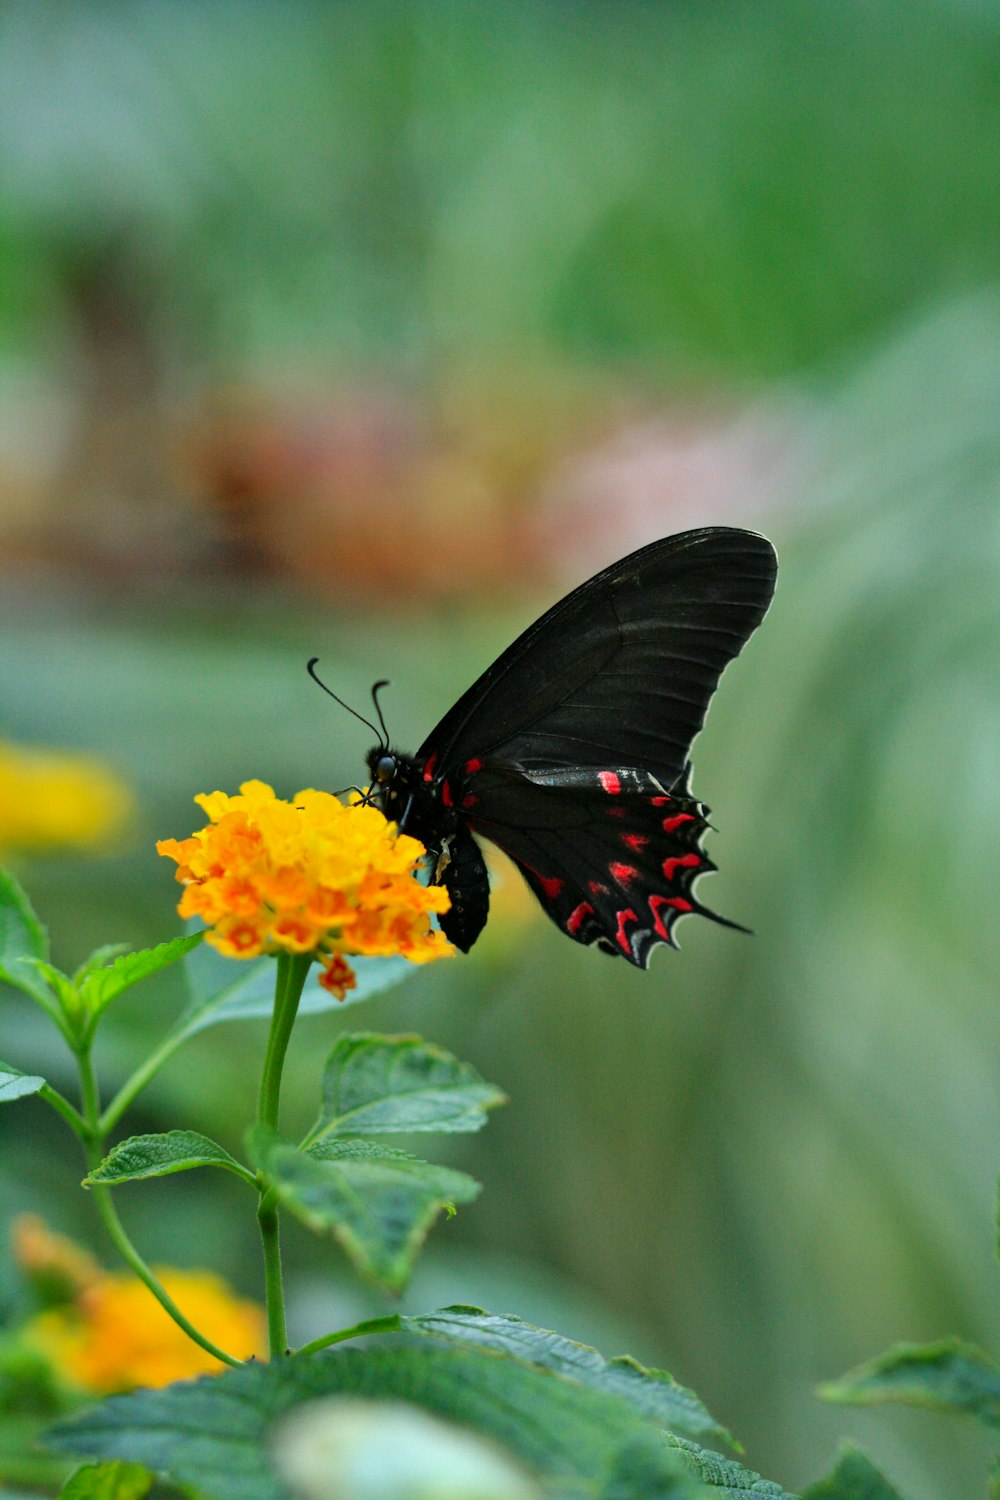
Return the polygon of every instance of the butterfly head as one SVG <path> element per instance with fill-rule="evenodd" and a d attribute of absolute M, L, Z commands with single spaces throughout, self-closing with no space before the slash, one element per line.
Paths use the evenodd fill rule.
<path fill-rule="evenodd" d="M 383 791 L 390 788 L 399 771 L 399 758 L 384 745 L 380 744 L 372 748 L 365 757 L 374 791 Z"/>
<path fill-rule="evenodd" d="M 373 747 L 366 756 L 370 782 L 368 799 L 391 820 L 398 821 L 404 809 L 403 758 L 383 743 Z"/>

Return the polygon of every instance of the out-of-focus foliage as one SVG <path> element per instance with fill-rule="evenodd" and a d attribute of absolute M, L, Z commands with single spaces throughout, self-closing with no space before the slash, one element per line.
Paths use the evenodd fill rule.
<path fill-rule="evenodd" d="M 393 738 L 408 749 L 557 588 L 499 607 L 516 589 L 688 524 L 736 521 L 773 534 L 783 565 L 772 615 L 725 681 L 695 754 L 694 788 L 715 810 L 713 905 L 757 928 L 753 940 L 685 923 L 683 949 L 638 976 L 549 932 L 508 879 L 474 954 L 370 1003 L 364 1025 L 419 1030 L 473 1061 L 513 1102 L 460 1158 L 486 1189 L 418 1271 L 408 1309 L 461 1300 L 501 1307 L 669 1368 L 743 1438 L 754 1466 L 796 1488 L 824 1469 L 839 1436 L 855 1436 L 913 1500 L 950 1500 L 983 1487 L 974 1436 L 930 1416 L 820 1406 L 812 1388 L 902 1338 L 1000 1344 L 992 1223 L 1000 1069 L 995 1019 L 998 593 L 997 299 L 998 231 L 1000 31 L 996 9 L 967 0 L 468 6 L 417 1 L 390 6 L 5 6 L 0 64 L 0 438 L 0 543 L 4 549 L 0 702 L 11 737 L 103 754 L 136 786 L 134 841 L 108 858 L 52 859 L 19 868 L 72 966 L 97 942 L 169 937 L 174 888 L 151 843 L 190 824 L 192 794 L 262 775 L 283 793 L 356 781 L 370 734 L 308 686 L 302 666 L 317 651 L 334 689 L 361 708 L 381 675 Z M 250 1099 L 262 1031 L 251 1022 L 200 1036 L 144 1097 L 127 1128 L 155 1133 L 181 1116 L 235 1150 L 225 1100 Z M 224 1228 L 241 1186 L 221 1172 L 131 1188 L 125 1214 L 138 1239 L 152 1214 L 164 1259 L 215 1264 L 248 1293 L 258 1288 Z M 23 1101 L 3 1124 L 0 1217 L 33 1207 L 76 1235 L 91 1234 L 78 1176 L 40 1105 Z M 152 987 L 109 1017 L 102 1065 L 119 1081 L 183 1006 L 179 994 Z M 328 1279 L 331 1259 L 291 1231 L 286 1246 L 303 1322 L 322 1295 L 342 1322 L 383 1307 Z M 32 1014 L 4 994 L 0 1055 L 68 1085 Z M 309 1127 L 317 1047 L 330 1050 L 336 1020 L 306 1019 L 287 1097 Z M 0 1268 L 0 1297 L 17 1302 L 10 1270 Z"/>
<path fill-rule="evenodd" d="M 839 352 L 942 288 L 999 271 L 994 185 L 1000 172 L 1000 139 L 983 128 L 1000 92 L 1000 41 L 991 9 L 943 0 L 885 0 L 856 8 L 805 0 L 605 7 L 582 0 L 551 7 L 509 0 L 499 9 L 451 3 L 137 7 L 124 16 L 90 4 L 40 8 L 27 1 L 6 6 L 2 71 L 3 238 L 11 268 L 6 301 L 24 346 L 33 347 L 43 318 L 54 331 L 69 298 L 98 313 L 103 279 L 119 267 L 130 307 L 143 310 L 172 354 L 221 356 L 223 365 L 308 351 L 318 360 L 383 358 L 395 373 L 461 361 L 481 370 L 504 350 L 576 359 L 649 359 L 685 378 L 700 367 L 771 377 Z"/>

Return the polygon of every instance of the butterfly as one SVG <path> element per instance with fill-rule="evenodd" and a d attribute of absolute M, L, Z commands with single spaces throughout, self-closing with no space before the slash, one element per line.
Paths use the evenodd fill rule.
<path fill-rule="evenodd" d="M 386 733 L 367 755 L 371 801 L 429 850 L 432 881 L 446 886 L 452 906 L 439 920 L 444 933 L 460 950 L 469 951 L 483 929 L 489 910 L 489 879 L 478 837 L 491 841 L 511 858 L 552 920 L 569 937 L 644 968 L 658 944 L 671 945 L 678 918 L 692 912 L 738 928 L 699 903 L 694 890 L 698 877 L 716 868 L 701 846 L 709 810 L 691 795 L 689 753 L 721 674 L 760 623 L 773 595 L 777 566 L 772 544 L 753 532 L 719 527 L 689 531 L 654 542 L 605 569 L 558 602 L 511 644 L 445 715 L 413 756 L 390 747 Z"/>

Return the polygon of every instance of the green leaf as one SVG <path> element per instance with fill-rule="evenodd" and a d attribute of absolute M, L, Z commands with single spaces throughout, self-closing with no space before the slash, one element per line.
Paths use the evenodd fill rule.
<path fill-rule="evenodd" d="M 854 1404 L 871 1404 L 889 1401 L 974 1417 L 991 1428 L 1000 1427 L 1000 1370 L 990 1357 L 973 1346 L 951 1339 L 927 1345 L 900 1344 L 821 1388 L 820 1395 L 828 1400 Z"/>
<path fill-rule="evenodd" d="M 506 1101 L 501 1090 L 485 1082 L 471 1065 L 460 1062 L 447 1052 L 415 1035 L 383 1036 L 365 1032 L 340 1036 L 327 1062 L 323 1082 L 323 1107 L 315 1136 L 433 1131 L 456 1132 L 479 1130 L 487 1121 L 486 1111 Z"/>
<path fill-rule="evenodd" d="M 274 1440 L 284 1416 L 300 1403 L 324 1396 L 349 1395 L 407 1402 L 477 1432 L 507 1450 L 565 1500 L 605 1495 L 606 1500 L 703 1500 L 704 1490 L 664 1442 L 648 1443 L 651 1430 L 630 1403 L 488 1350 L 393 1338 L 392 1342 L 242 1368 L 221 1375 L 112 1398 L 62 1423 L 49 1434 L 48 1442 L 60 1451 L 142 1463 L 178 1482 L 192 1482 L 211 1500 L 283 1500 L 286 1491 L 272 1468 Z M 630 1483 L 629 1465 L 639 1472 Z"/>
<path fill-rule="evenodd" d="M 275 962 L 273 958 L 234 960 L 226 958 L 206 943 L 187 956 L 183 967 L 192 1001 L 173 1030 L 173 1038 L 184 1040 L 211 1026 L 227 1022 L 269 1018 L 273 1011 L 275 980 Z M 318 984 L 319 969 L 312 970 L 304 988 L 299 1007 L 299 1015 L 327 1013 L 364 1000 L 393 987 L 412 975 L 415 966 L 402 957 L 352 958 L 351 963 L 357 978 L 357 986 L 340 1002 Z"/>
<path fill-rule="evenodd" d="M 300 1151 L 266 1127 L 255 1127 L 248 1138 L 251 1158 L 288 1209 L 314 1231 L 331 1230 L 360 1272 L 392 1292 L 402 1290 L 430 1226 L 443 1210 L 453 1215 L 456 1203 L 472 1201 L 480 1186 L 466 1174 L 427 1163 L 400 1151 L 362 1140 L 324 1141 L 308 1151 Z"/>
<path fill-rule="evenodd" d="M 626 1445 L 619 1454 L 607 1483 L 599 1491 L 599 1500 L 685 1500 L 693 1495 L 707 1496 L 707 1492 L 699 1485 L 692 1486 L 692 1475 L 684 1468 L 667 1468 L 664 1464 L 664 1447 L 661 1436 L 647 1432 Z"/>
<path fill-rule="evenodd" d="M 760 1500 L 798 1500 L 795 1496 L 786 1491 L 777 1483 L 763 1478 L 757 1473 L 744 1467 L 738 1462 L 706 1449 L 687 1439 L 668 1433 L 666 1437 L 667 1444 L 685 1459 L 689 1467 L 702 1483 L 712 1488 L 719 1489 L 734 1500 L 745 1495 L 756 1497 Z"/>
<path fill-rule="evenodd" d="M 124 943 L 111 943 L 98 946 L 78 968 L 72 976 L 74 984 L 79 986 L 91 972 L 107 966 L 115 959 L 121 955 L 132 951 L 131 945 Z"/>
<path fill-rule="evenodd" d="M 119 1143 L 84 1180 L 84 1186 L 104 1185 L 111 1186 L 206 1166 L 221 1167 L 256 1185 L 256 1177 L 219 1145 L 205 1136 L 194 1131 L 175 1130 L 165 1133 L 136 1136 Z"/>
<path fill-rule="evenodd" d="M 46 931 L 37 917 L 26 894 L 10 872 L 0 866 L 0 979 L 34 998 L 39 999 L 38 988 L 22 959 L 47 959 L 49 949 Z"/>
<path fill-rule="evenodd" d="M 0 1411 L 0 1482 L 8 1485 L 29 1487 L 33 1490 L 51 1486 L 53 1491 L 66 1476 L 68 1466 L 66 1460 L 44 1451 L 40 1444 L 40 1436 L 51 1421 L 51 1416 L 42 1419 L 36 1413 L 15 1411 Z"/>
<path fill-rule="evenodd" d="M 38 1093 L 45 1085 L 45 1079 L 39 1076 L 25 1074 L 0 1060 L 0 1103 L 9 1102 Z"/>
<path fill-rule="evenodd" d="M 142 1500 L 153 1484 L 153 1477 L 145 1467 L 134 1463 L 114 1462 L 107 1464 L 91 1465 L 80 1469 L 69 1479 L 60 1492 L 59 1500 Z"/>
<path fill-rule="evenodd" d="M 202 942 L 202 933 L 195 933 L 182 936 L 157 945 L 153 948 L 122 954 L 105 966 L 93 969 L 87 974 L 80 987 L 81 998 L 87 1010 L 98 1015 L 125 990 L 183 958 Z"/>
<path fill-rule="evenodd" d="M 25 958 L 20 961 L 21 968 L 30 970 L 39 975 L 44 982 L 49 992 L 54 995 L 64 1016 L 72 1019 L 80 1014 L 80 1002 L 77 988 L 69 976 L 45 959 L 35 958 Z"/>
<path fill-rule="evenodd" d="M 845 1445 L 832 1472 L 812 1485 L 803 1493 L 801 1500 L 900 1500 L 899 1492 L 889 1483 L 863 1452 L 852 1445 Z"/>
<path fill-rule="evenodd" d="M 401 1327 L 414 1332 L 502 1352 L 629 1401 L 645 1418 L 683 1436 L 736 1446 L 729 1432 L 714 1420 L 697 1396 L 663 1371 L 645 1368 L 629 1357 L 606 1358 L 595 1349 L 508 1315 L 494 1315 L 474 1307 L 452 1306 L 427 1315 L 400 1318 Z"/>

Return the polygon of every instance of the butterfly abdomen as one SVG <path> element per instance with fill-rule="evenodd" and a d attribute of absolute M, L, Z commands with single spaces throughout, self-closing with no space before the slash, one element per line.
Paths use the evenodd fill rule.
<path fill-rule="evenodd" d="M 434 875 L 435 882 L 444 885 L 451 899 L 451 909 L 440 917 L 441 928 L 447 938 L 463 952 L 469 951 L 484 927 L 489 911 L 489 882 L 486 864 L 477 842 L 465 828 L 461 828 L 444 844 Z"/>

